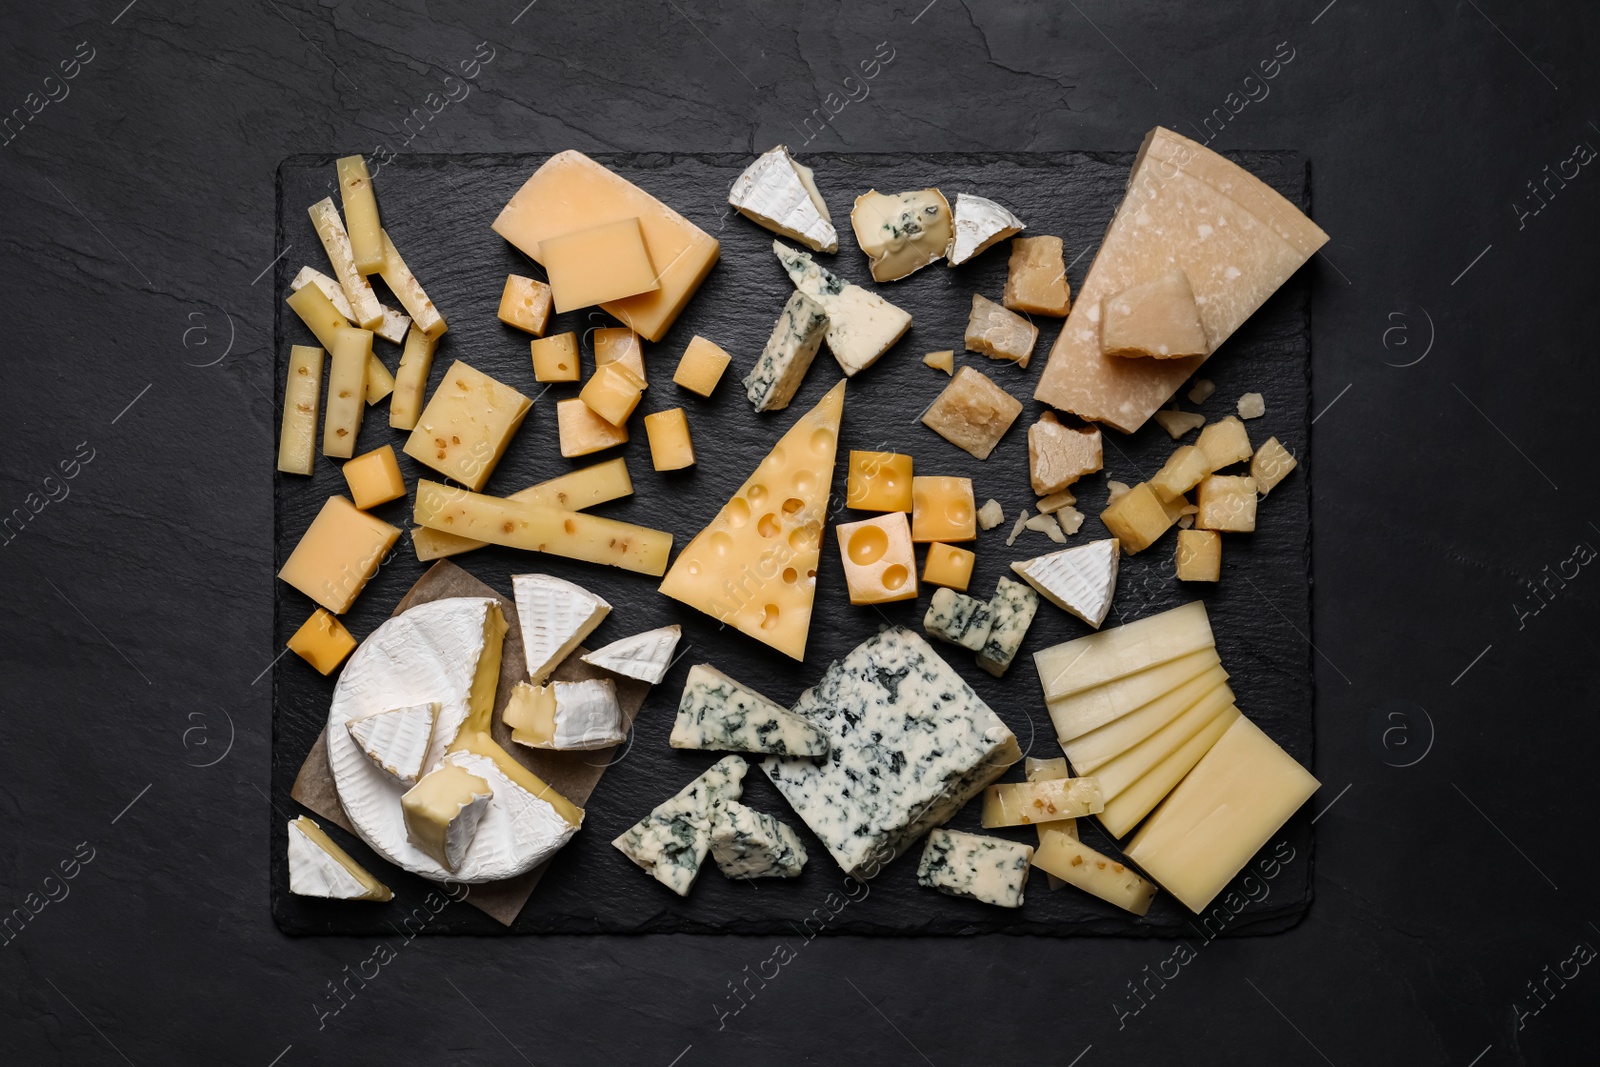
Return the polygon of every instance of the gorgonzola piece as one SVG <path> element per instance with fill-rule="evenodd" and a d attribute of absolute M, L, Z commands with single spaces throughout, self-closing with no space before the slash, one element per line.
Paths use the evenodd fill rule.
<path fill-rule="evenodd" d="M 787 406 L 800 385 L 824 338 L 829 318 L 822 306 L 802 292 L 794 292 L 786 304 L 775 325 L 772 333 L 755 365 L 743 381 L 748 398 L 757 412 L 779 410 Z"/>
<path fill-rule="evenodd" d="M 613 841 L 613 845 L 639 866 L 681 897 L 687 895 L 710 848 L 712 820 L 721 804 L 739 799 L 748 765 L 740 756 L 728 756 L 719 761 L 673 797 L 661 804 L 641 821 Z"/>
<path fill-rule="evenodd" d="M 814 262 L 811 256 L 774 240 L 773 250 L 797 290 L 809 296 L 823 307 L 829 318 L 826 339 L 828 346 L 844 373 L 850 377 L 872 365 L 904 335 L 912 323 L 911 315 L 878 295 L 841 278 Z"/>
<path fill-rule="evenodd" d="M 1022 907 L 1033 847 L 1004 839 L 941 829 L 930 832 L 918 869 L 918 883 L 952 896 L 963 897 L 1003 907 Z"/>
<path fill-rule="evenodd" d="M 990 604 L 993 614 L 993 620 L 987 640 L 977 657 L 978 665 L 996 677 L 1004 676 L 1014 658 L 1037 611 L 1039 600 L 1037 593 L 1025 583 L 1002 576 Z"/>
<path fill-rule="evenodd" d="M 973 651 L 981 651 L 987 642 L 994 617 L 990 603 L 967 596 L 948 588 L 939 588 L 934 593 L 924 619 L 924 628 L 931 635 Z"/>
<path fill-rule="evenodd" d="M 723 874 L 729 877 L 794 877 L 799 875 L 808 858 L 806 850 L 793 829 L 774 817 L 754 810 L 736 801 L 728 801 L 719 806 L 714 817 L 711 832 L 711 854 Z"/>
<path fill-rule="evenodd" d="M 690 669 L 669 742 L 675 748 L 755 752 L 795 756 L 826 756 L 829 741 L 817 727 L 709 665 L 699 663 Z"/>

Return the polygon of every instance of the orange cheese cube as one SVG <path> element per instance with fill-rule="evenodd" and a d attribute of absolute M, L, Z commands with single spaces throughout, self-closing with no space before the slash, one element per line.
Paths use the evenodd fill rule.
<path fill-rule="evenodd" d="M 859 510 L 908 512 L 912 510 L 913 462 L 912 456 L 886 452 L 851 451 L 847 483 L 847 506 Z"/>
<path fill-rule="evenodd" d="M 976 539 L 976 509 L 971 479 L 955 477 L 919 477 L 912 479 L 913 497 L 912 540 L 919 543 L 941 541 L 969 541 Z"/>
<path fill-rule="evenodd" d="M 405 487 L 392 445 L 385 445 L 346 462 L 342 469 L 356 507 L 363 510 L 403 497 L 405 493 Z"/>
<path fill-rule="evenodd" d="M 552 295 L 549 285 L 532 278 L 510 274 L 506 281 L 498 311 L 498 317 L 503 323 L 537 336 L 543 336 L 551 313 Z"/>
<path fill-rule="evenodd" d="M 685 412 L 681 407 L 649 414 L 644 417 L 644 423 L 651 452 L 654 469 L 658 471 L 678 470 L 693 466 L 696 460 Z"/>
<path fill-rule="evenodd" d="M 930 544 L 925 561 L 922 580 L 929 584 L 945 586 L 959 592 L 965 592 L 970 582 L 976 555 L 971 551 L 936 542 Z"/>
<path fill-rule="evenodd" d="M 576 335 L 573 331 L 547 337 L 534 339 L 530 342 L 532 361 L 535 379 L 541 382 L 571 382 L 579 380 L 581 369 Z"/>
<path fill-rule="evenodd" d="M 704 397 L 710 397 L 731 359 L 727 352 L 702 336 L 697 335 L 692 338 L 681 357 L 673 379 L 676 384 Z"/>
<path fill-rule="evenodd" d="M 293 651 L 323 675 L 328 675 L 339 666 L 356 646 L 355 640 L 337 618 L 323 608 L 318 608 L 287 641 L 287 648 Z"/>
<path fill-rule="evenodd" d="M 918 592 L 914 553 L 908 524 L 904 512 L 892 512 L 875 518 L 836 526 L 851 603 L 859 605 L 884 603 L 917 598 Z"/>
<path fill-rule="evenodd" d="M 346 497 L 334 496 L 328 500 L 287 559 L 278 577 L 333 613 L 342 614 L 348 609 L 400 536 L 399 529 L 357 508 Z"/>

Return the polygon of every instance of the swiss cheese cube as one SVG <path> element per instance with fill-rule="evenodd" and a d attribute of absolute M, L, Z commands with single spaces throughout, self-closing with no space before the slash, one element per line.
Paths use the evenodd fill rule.
<path fill-rule="evenodd" d="M 1202 529 L 1179 530 L 1176 551 L 1176 578 L 1181 581 L 1198 581 L 1215 582 L 1220 579 L 1221 547 L 1220 533 Z"/>
<path fill-rule="evenodd" d="M 406 490 L 392 445 L 385 445 L 346 462 L 342 470 L 356 507 L 363 510 L 403 497 Z"/>
<path fill-rule="evenodd" d="M 552 296 L 550 287 L 539 280 L 523 276 L 509 275 L 504 286 L 497 316 L 503 323 L 537 336 L 543 336 L 551 314 Z"/>
<path fill-rule="evenodd" d="M 971 551 L 938 542 L 929 545 L 925 562 L 922 580 L 928 584 L 944 586 L 963 593 L 968 589 L 975 561 L 975 554 Z"/>
<path fill-rule="evenodd" d="M 401 533 L 399 529 L 358 509 L 346 497 L 334 496 L 328 500 L 294 548 L 277 576 L 334 614 L 344 614 L 375 572 Z"/>
<path fill-rule="evenodd" d="M 1013 311 L 1029 314 L 1062 317 L 1068 314 L 1070 302 L 1070 289 L 1066 276 L 1062 238 L 1046 235 L 1013 238 L 1007 278 L 1002 297 L 1003 306 Z"/>
<path fill-rule="evenodd" d="M 623 426 L 638 404 L 644 389 L 644 381 L 620 362 L 600 365 L 579 393 L 579 399 L 598 415 L 614 426 Z"/>
<path fill-rule="evenodd" d="M 731 359 L 728 353 L 714 343 L 699 335 L 694 335 L 681 357 L 673 378 L 676 384 L 704 397 L 710 397 Z"/>
<path fill-rule="evenodd" d="M 576 333 L 567 332 L 548 337 L 536 338 L 530 342 L 532 363 L 535 379 L 541 382 L 574 382 L 579 380 L 581 370 Z"/>
<path fill-rule="evenodd" d="M 885 603 L 917 598 L 918 592 L 914 554 L 908 525 L 904 512 L 891 512 L 875 518 L 836 525 L 835 530 L 839 542 L 851 603 L 856 605 Z"/>
<path fill-rule="evenodd" d="M 969 541 L 976 539 L 976 508 L 971 479 L 942 476 L 919 476 L 912 479 L 913 498 L 912 540 L 919 543 L 940 541 L 951 542 Z"/>
<path fill-rule="evenodd" d="M 576 458 L 625 443 L 630 439 L 626 426 L 613 425 L 597 414 L 579 398 L 570 398 L 557 402 L 557 413 L 561 456 L 568 458 Z"/>
<path fill-rule="evenodd" d="M 540 259 L 549 276 L 555 311 L 561 313 L 658 290 L 659 286 L 636 218 L 624 218 L 541 241 Z"/>
<path fill-rule="evenodd" d="M 1250 532 L 1255 529 L 1257 497 L 1257 488 L 1253 479 L 1246 476 L 1210 475 L 1200 483 L 1197 500 L 1199 507 L 1195 520 L 1198 529 L 1234 532 Z"/>
<path fill-rule="evenodd" d="M 355 648 L 357 643 L 351 634 L 326 608 L 318 607 L 289 639 L 286 646 L 323 675 L 333 672 Z"/>
<path fill-rule="evenodd" d="M 696 460 L 686 415 L 682 408 L 674 408 L 646 415 L 643 420 L 651 452 L 654 469 L 658 471 L 680 470 L 694 465 Z"/>
<path fill-rule="evenodd" d="M 847 506 L 858 510 L 911 512 L 913 506 L 912 491 L 913 458 L 908 455 L 886 452 L 852 451 L 849 457 L 849 469 L 847 479 Z"/>
<path fill-rule="evenodd" d="M 419 419 L 404 448 L 405 454 L 475 491 L 483 487 L 533 403 L 521 393 L 457 359 L 447 371 Z"/>

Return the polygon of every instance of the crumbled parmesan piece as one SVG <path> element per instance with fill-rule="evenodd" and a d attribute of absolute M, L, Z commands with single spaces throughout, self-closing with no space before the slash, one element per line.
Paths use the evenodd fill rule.
<path fill-rule="evenodd" d="M 1070 491 L 1064 490 L 1038 500 L 1037 507 L 1041 513 L 1050 514 L 1075 503 L 1075 497 Z"/>
<path fill-rule="evenodd" d="M 1064 247 L 1062 239 L 1054 236 L 1034 236 L 1013 239 L 1002 303 L 1008 309 L 1029 314 L 1062 317 L 1068 314 L 1070 306 L 1070 287 L 1065 276 Z"/>
<path fill-rule="evenodd" d="M 1215 393 L 1215 384 L 1207 379 L 1198 379 L 1186 394 L 1189 401 L 1197 405 L 1202 404 Z"/>
<path fill-rule="evenodd" d="M 1193 527 L 1195 520 L 1194 515 L 1190 514 L 1181 515 L 1177 522 L 1177 526 L 1181 529 L 1189 529 Z"/>
<path fill-rule="evenodd" d="M 1096 428 L 1079 429 L 1063 425 L 1052 412 L 1046 411 L 1028 431 L 1030 479 L 1034 493 L 1044 496 L 1063 490 L 1083 476 L 1100 470 L 1103 465 L 1103 449 L 1101 432 Z"/>
<path fill-rule="evenodd" d="M 1274 436 L 1258 448 L 1251 460 L 1250 469 L 1250 476 L 1255 479 L 1259 493 L 1264 497 L 1297 466 L 1297 461 Z"/>
<path fill-rule="evenodd" d="M 982 530 L 989 530 L 999 525 L 1004 519 L 1004 513 L 1003 508 L 996 499 L 991 498 L 977 511 L 977 520 Z"/>
<path fill-rule="evenodd" d="M 1066 506 L 1055 512 L 1055 517 L 1063 532 L 1068 535 L 1075 535 L 1079 530 L 1084 520 L 1085 516 L 1074 507 Z"/>
<path fill-rule="evenodd" d="M 1124 483 L 1114 480 L 1108 480 L 1107 485 L 1109 492 L 1108 503 L 1113 503 L 1125 494 L 1131 491 L 1131 487 Z"/>
<path fill-rule="evenodd" d="M 1008 547 L 1014 544 L 1017 538 L 1025 527 L 1029 517 L 1029 511 L 1025 507 L 1020 514 L 1006 542 Z"/>
<path fill-rule="evenodd" d="M 973 294 L 970 314 L 964 337 L 965 350 L 979 352 L 993 359 L 1008 360 L 1023 368 L 1027 368 L 1038 334 L 1038 328 L 1021 316 L 978 294 Z"/>
<path fill-rule="evenodd" d="M 1185 412 L 1174 409 L 1165 409 L 1154 412 L 1154 418 L 1169 434 L 1175 440 L 1205 423 L 1205 417 L 1197 413 Z"/>
<path fill-rule="evenodd" d="M 1028 529 L 1047 534 L 1052 540 L 1058 543 L 1065 543 L 1065 538 L 1059 525 L 1053 516 L 1048 514 L 1041 514 L 1028 519 L 1024 525 Z"/>
<path fill-rule="evenodd" d="M 1260 417 L 1265 414 L 1265 405 L 1263 395 L 1257 392 L 1252 392 L 1241 395 L 1237 403 L 1237 411 L 1240 419 L 1251 419 Z"/>
<path fill-rule="evenodd" d="M 979 459 L 986 459 L 1022 411 L 1022 404 L 985 375 L 968 367 L 962 367 L 923 415 L 921 421 L 948 441 Z"/>

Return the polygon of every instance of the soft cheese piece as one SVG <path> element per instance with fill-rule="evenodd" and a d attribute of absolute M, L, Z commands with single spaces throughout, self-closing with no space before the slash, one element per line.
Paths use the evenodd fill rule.
<path fill-rule="evenodd" d="M 845 382 L 841 381 L 810 412 L 798 419 L 709 525 L 680 553 L 659 590 L 799 660 L 804 658 L 844 401 Z"/>
<path fill-rule="evenodd" d="M 380 275 L 407 311 L 413 324 L 426 336 L 435 340 L 447 331 L 446 322 L 400 254 L 386 232 L 380 230 L 383 249 L 383 262 L 379 270 Z"/>
<path fill-rule="evenodd" d="M 829 667 L 815 687 L 804 693 L 794 709 L 826 734 L 832 747 L 826 761 L 778 757 L 764 761 L 763 770 L 847 873 L 868 880 L 931 828 L 943 823 L 1022 755 L 1012 732 L 925 640 L 905 628 L 892 628 L 875 635 Z"/>
<path fill-rule="evenodd" d="M 1177 267 L 1186 271 L 1213 352 L 1326 241 L 1328 236 L 1288 201 L 1252 175 L 1202 145 L 1158 126 L 1147 135 L 1134 165 L 1125 198 L 1112 221 L 1034 393 L 1037 400 L 1129 433 L 1136 431 L 1195 371 L 1206 357 L 1170 360 L 1122 360 L 1100 352 L 1100 309 L 1102 299 Z"/>
<path fill-rule="evenodd" d="M 1038 595 L 1023 583 L 1002 575 L 998 582 L 996 591 L 990 602 L 993 616 L 989 637 L 977 657 L 977 664 L 993 676 L 1000 677 L 1008 670 L 1036 614 L 1039 601 Z"/>
<path fill-rule="evenodd" d="M 653 468 L 658 471 L 682 470 L 695 465 L 696 457 L 685 411 L 681 408 L 673 408 L 646 415 L 643 420 L 651 453 Z"/>
<path fill-rule="evenodd" d="M 925 631 L 931 635 L 973 651 L 981 651 L 987 642 L 994 619 L 994 613 L 988 602 L 970 597 L 949 588 L 940 588 L 935 590 L 923 619 Z"/>
<path fill-rule="evenodd" d="M 1063 743 L 1088 733 L 1146 706 L 1179 688 L 1219 664 L 1220 660 L 1214 647 L 1209 644 L 1192 652 L 1066 696 L 1048 700 L 1048 707 L 1059 738 Z"/>
<path fill-rule="evenodd" d="M 1221 707 L 1232 703 L 1232 695 L 1225 683 L 1228 676 L 1220 664 L 1216 664 L 1168 692 L 1160 695 L 1128 713 L 1089 731 L 1080 732 L 1059 742 L 1079 773 L 1088 774 L 1143 742 L 1213 693 L 1220 693 Z"/>
<path fill-rule="evenodd" d="M 715 809 L 711 825 L 710 852 L 722 874 L 731 878 L 776 877 L 795 877 L 800 874 L 809 856 L 794 829 L 772 816 L 752 809 L 737 801 L 727 800 Z"/>
<path fill-rule="evenodd" d="M 1104 355 L 1125 358 L 1173 359 L 1208 355 L 1210 349 L 1188 277 L 1181 267 L 1103 298 L 1101 310 L 1101 350 Z"/>
<path fill-rule="evenodd" d="M 965 592 L 969 585 L 976 558 L 972 551 L 941 543 L 935 542 L 930 544 L 926 555 L 922 580 L 928 583 L 947 587 L 958 592 Z"/>
<path fill-rule="evenodd" d="M 704 397 L 710 397 L 731 359 L 728 353 L 719 346 L 700 335 L 695 335 L 688 344 L 675 371 L 673 379 L 674 383 Z"/>
<path fill-rule="evenodd" d="M 912 540 L 917 543 L 970 541 L 976 539 L 976 510 L 971 479 L 945 476 L 913 476 L 912 481 Z"/>
<path fill-rule="evenodd" d="M 992 200 L 965 193 L 958 193 L 953 213 L 952 234 L 945 256 L 948 266 L 954 267 L 970 260 L 993 245 L 1022 231 L 1026 225 L 1007 209 Z"/>
<path fill-rule="evenodd" d="M 1062 830 L 1063 823 L 1040 824 L 1038 830 L 1040 843 L 1032 858 L 1032 865 L 1066 884 L 1072 885 L 1137 916 L 1146 915 L 1158 888 L 1127 866 L 1084 845 L 1075 835 Z"/>
<path fill-rule="evenodd" d="M 1094 427 L 1080 429 L 1062 425 L 1053 412 L 1045 411 L 1028 432 L 1030 482 L 1035 493 L 1041 496 L 1049 496 L 1065 489 L 1086 475 L 1101 470 L 1103 466 L 1103 441 L 1099 429 Z"/>
<path fill-rule="evenodd" d="M 422 412 L 426 388 L 438 339 L 429 337 L 414 326 L 407 334 L 390 404 L 390 428 L 413 431 Z"/>
<path fill-rule="evenodd" d="M 1091 776 L 1067 779 L 1051 779 L 991 785 L 985 789 L 983 798 L 982 825 L 987 829 L 1073 819 L 1096 813 L 1103 809 L 1103 795 L 1099 781 Z"/>
<path fill-rule="evenodd" d="M 1203 601 L 1194 601 L 1151 617 L 1041 650 L 1034 656 L 1047 703 L 1129 676 L 1139 671 L 1215 645 Z"/>
<path fill-rule="evenodd" d="M 607 421 L 592 410 L 579 398 L 574 397 L 557 401 L 557 411 L 560 454 L 566 458 L 576 458 L 625 443 L 630 439 L 626 425 L 618 426 Z"/>
<path fill-rule="evenodd" d="M 812 170 L 796 161 L 784 145 L 779 145 L 756 159 L 735 181 L 729 193 L 728 203 L 743 215 L 769 230 L 799 242 L 815 251 L 838 252 L 838 237 L 828 209 L 815 184 Z"/>
<path fill-rule="evenodd" d="M 1115 838 L 1124 837 L 1162 801 L 1241 715 L 1236 707 L 1229 707 L 1171 754 L 1115 797 L 1108 800 L 1105 809 L 1097 816 L 1103 828 Z"/>
<path fill-rule="evenodd" d="M 673 661 L 673 654 L 682 636 L 680 625 L 673 624 L 620 639 L 583 655 L 582 661 L 621 675 L 654 684 L 661 680 Z"/>
<path fill-rule="evenodd" d="M 1052 603 L 1098 629 L 1108 612 L 1115 592 L 1118 570 L 1119 543 L 1114 537 L 1062 550 L 1028 560 L 1013 562 L 1012 569 Z"/>
<path fill-rule="evenodd" d="M 611 605 L 601 597 L 572 582 L 547 574 L 519 574 L 511 576 L 513 592 L 530 680 L 536 684 L 548 676 L 610 613 Z"/>
<path fill-rule="evenodd" d="M 541 243 L 539 258 L 548 273 L 555 311 L 562 313 L 657 291 L 660 287 L 637 218 L 623 218 L 546 239 Z"/>
<path fill-rule="evenodd" d="M 354 314 L 338 281 L 309 267 L 302 267 L 289 284 L 294 292 L 311 285 L 322 292 L 339 316 L 347 320 L 353 320 Z M 382 306 L 383 320 L 373 331 L 375 335 L 393 343 L 401 343 L 413 321 L 407 316 L 394 309 Z"/>
<path fill-rule="evenodd" d="M 293 345 L 289 356 L 284 393 L 277 468 L 280 472 L 310 475 L 313 471 L 317 423 L 324 358 L 324 351 L 320 347 Z"/>
<path fill-rule="evenodd" d="M 822 306 L 800 291 L 791 295 L 780 315 L 766 344 L 751 371 L 743 380 L 748 399 L 757 412 L 780 410 L 787 406 L 798 389 L 824 338 L 829 318 Z"/>
<path fill-rule="evenodd" d="M 1194 912 L 1203 911 L 1215 897 L 1319 787 L 1319 782 L 1246 717 L 1237 718 L 1151 817 L 1127 848 L 1127 856 Z"/>
<path fill-rule="evenodd" d="M 1068 314 L 1070 303 L 1070 288 L 1066 276 L 1063 241 L 1058 236 L 1017 237 L 1012 241 L 1007 280 L 1003 291 L 1002 305 L 1010 310 L 1031 315 L 1062 317 Z"/>
<path fill-rule="evenodd" d="M 450 871 L 456 871 L 465 856 L 493 794 L 487 781 L 451 762 L 446 762 L 429 772 L 400 798 L 410 842 Z"/>
<path fill-rule="evenodd" d="M 532 401 L 521 393 L 457 359 L 447 371 L 423 411 L 403 450 L 409 456 L 475 491 L 481 490 L 532 406 Z"/>
<path fill-rule="evenodd" d="M 1035 851 L 1032 847 L 1004 839 L 941 829 L 931 831 L 919 864 L 917 878 L 920 884 L 952 896 L 963 897 L 1003 907 L 1020 908 L 1023 903 L 1030 862 Z"/>
<path fill-rule="evenodd" d="M 921 422 L 953 444 L 979 459 L 987 459 L 1022 410 L 1022 404 L 984 374 L 969 367 L 962 367 L 921 417 Z"/>
<path fill-rule="evenodd" d="M 346 498 L 335 495 L 326 502 L 279 571 L 278 577 L 334 614 L 343 614 L 375 573 L 401 533 L 399 529 L 358 509 Z"/>
<path fill-rule="evenodd" d="M 912 486 L 913 456 L 889 452 L 850 451 L 847 481 L 847 505 L 854 510 L 911 512 L 913 505 Z"/>
<path fill-rule="evenodd" d="M 1176 548 L 1175 575 L 1179 581 L 1198 581 L 1215 582 L 1220 579 L 1221 551 L 1221 535 L 1211 530 L 1187 529 L 1179 531 Z"/>
<path fill-rule="evenodd" d="M 309 817 L 303 816 L 288 822 L 288 858 L 291 894 L 329 899 L 387 901 L 393 898 L 392 891 L 360 866 Z"/>
<path fill-rule="evenodd" d="M 1269 439 L 1255 451 L 1250 464 L 1250 477 L 1255 480 L 1258 492 L 1264 497 L 1284 479 L 1297 465 L 1297 461 L 1274 436 Z"/>
<path fill-rule="evenodd" d="M 844 373 L 850 377 L 872 365 L 900 339 L 911 325 L 911 315 L 876 294 L 843 279 L 815 263 L 809 255 L 774 241 L 773 250 L 797 289 L 819 303 L 828 315 L 827 344 Z"/>
<path fill-rule="evenodd" d="M 618 700 L 615 682 L 608 678 L 572 682 L 556 681 L 538 687 L 521 681 L 516 685 L 502 717 L 505 725 L 512 729 L 512 741 L 534 748 L 558 750 L 591 750 L 609 747 L 626 740 L 626 724 Z"/>
<path fill-rule="evenodd" d="M 368 275 L 379 272 L 384 261 L 378 213 L 370 175 L 364 157 L 357 155 L 336 159 L 336 169 L 345 217 L 347 221 L 353 262 L 361 275 Z"/>
<path fill-rule="evenodd" d="M 669 741 L 673 748 L 754 752 L 794 756 L 825 756 L 829 749 L 827 738 L 815 726 L 708 664 L 696 664 L 689 671 Z"/>
<path fill-rule="evenodd" d="M 623 458 L 619 457 L 555 477 L 510 495 L 509 500 L 533 502 L 573 510 L 580 510 L 630 495 L 634 490 Z M 486 542 L 417 526 L 411 531 L 417 559 L 425 561 L 456 555 L 483 547 Z"/>
<path fill-rule="evenodd" d="M 1251 532 L 1256 526 L 1257 486 L 1252 478 L 1245 476 L 1210 475 L 1200 483 L 1197 496 L 1198 510 L 1196 525 L 1199 529 L 1233 532 Z"/>
<path fill-rule="evenodd" d="M 308 208 L 311 220 L 353 313 L 351 319 L 362 329 L 375 330 L 383 321 L 383 310 L 371 286 L 356 265 L 349 236 L 331 198 L 325 198 Z"/>
<path fill-rule="evenodd" d="M 326 608 L 318 607 L 286 642 L 288 648 L 325 676 L 333 672 L 356 647 L 356 642 L 345 627 Z"/>
<path fill-rule="evenodd" d="M 859 245 L 869 258 L 873 279 L 878 282 L 898 280 L 942 258 L 951 241 L 953 230 L 950 206 L 938 188 L 885 195 L 872 189 L 856 199 L 851 215 L 852 226 Z"/>
<path fill-rule="evenodd" d="M 835 525 L 851 604 L 860 605 L 886 603 L 914 599 L 918 596 L 914 551 L 910 528 L 904 512 L 895 511 L 871 519 Z"/>
<path fill-rule="evenodd" d="M 375 712 L 348 720 L 345 725 L 362 752 L 381 770 L 396 781 L 409 786 L 417 783 L 425 765 L 440 704 L 436 701 Z"/>
<path fill-rule="evenodd" d="M 687 895 L 709 851 L 712 821 L 723 804 L 738 801 L 742 795 L 742 783 L 749 765 L 738 755 L 724 757 L 677 794 L 654 809 L 643 819 L 612 842 L 617 849 L 661 883 L 680 896 Z"/>
<path fill-rule="evenodd" d="M 329 351 L 328 394 L 324 417 L 323 453 L 331 458 L 349 458 L 353 456 L 361 425 L 368 393 L 369 365 L 373 358 L 371 344 L 373 333 L 364 329 L 343 329 L 334 333 Z"/>
<path fill-rule="evenodd" d="M 964 337 L 965 349 L 981 353 L 992 359 L 1012 361 L 1024 369 L 1028 366 L 1038 334 L 1038 328 L 1026 319 L 974 292 Z"/>
<path fill-rule="evenodd" d="M 651 341 L 660 341 L 715 264 L 721 247 L 714 238 L 637 186 L 575 150 L 555 154 L 539 168 L 515 194 L 493 223 L 493 230 L 540 263 L 540 246 L 545 240 L 621 219 L 636 218 L 650 259 L 659 272 L 657 290 L 601 304 L 602 309 Z"/>

